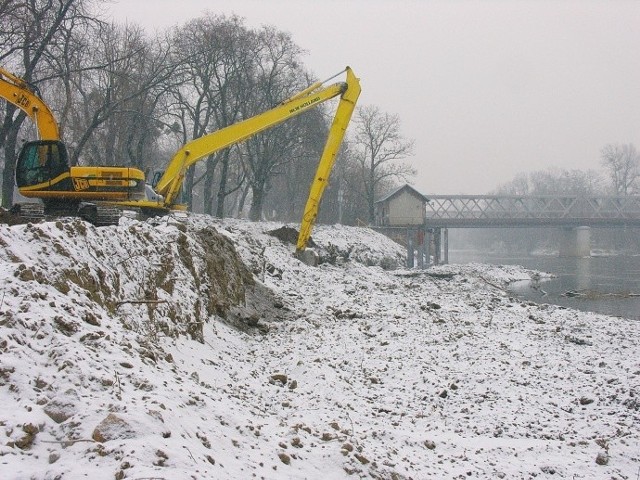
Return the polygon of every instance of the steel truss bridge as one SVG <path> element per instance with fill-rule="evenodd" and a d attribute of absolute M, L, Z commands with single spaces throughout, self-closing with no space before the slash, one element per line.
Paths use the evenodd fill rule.
<path fill-rule="evenodd" d="M 426 205 L 426 228 L 542 227 L 576 227 L 580 226 L 599 227 L 640 227 L 640 196 L 520 196 L 456 195 L 454 196 L 429 196 Z"/>

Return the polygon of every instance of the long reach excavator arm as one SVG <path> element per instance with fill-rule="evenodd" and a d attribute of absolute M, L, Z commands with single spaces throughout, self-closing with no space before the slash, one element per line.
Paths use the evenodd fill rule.
<path fill-rule="evenodd" d="M 319 204 L 361 90 L 359 82 L 351 68 L 347 67 L 344 71 L 346 75 L 346 81 L 324 86 L 326 82 L 317 82 L 269 110 L 211 133 L 189 142 L 176 152 L 156 186 L 155 191 L 161 198 L 154 200 L 143 200 L 132 202 L 122 202 L 123 205 L 138 207 L 149 211 L 181 209 L 176 203 L 187 169 L 202 159 L 225 148 L 243 141 L 259 133 L 320 105 L 330 99 L 341 96 L 311 188 L 303 216 L 296 249 L 299 253 L 305 249 L 318 212 Z"/>

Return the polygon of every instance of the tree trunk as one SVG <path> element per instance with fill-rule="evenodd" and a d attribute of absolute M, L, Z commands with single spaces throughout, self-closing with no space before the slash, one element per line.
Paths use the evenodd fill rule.
<path fill-rule="evenodd" d="M 250 209 L 249 216 L 250 221 L 260 221 L 262 217 L 262 212 L 264 200 L 264 185 L 252 185 L 252 192 L 253 196 Z"/>
<path fill-rule="evenodd" d="M 229 159 L 230 157 L 228 152 L 223 152 L 221 175 L 217 195 L 217 205 L 215 217 L 220 218 L 224 218 L 224 207 L 225 199 L 227 194 L 226 190 L 227 188 L 229 165 Z"/>
<path fill-rule="evenodd" d="M 182 194 L 188 206 L 188 210 L 191 211 L 193 210 L 193 190 L 194 182 L 195 168 L 191 168 L 187 170 L 182 187 L 183 191 Z"/>
<path fill-rule="evenodd" d="M 17 117 L 13 120 L 13 114 L 17 108 L 12 105 L 7 106 L 4 129 L 5 133 L 4 144 L 4 168 L 2 176 L 2 207 L 9 208 L 13 203 L 15 170 L 17 159 L 17 152 L 18 134 L 21 126 L 27 115 L 21 111 Z"/>
<path fill-rule="evenodd" d="M 369 225 L 374 225 L 375 221 L 375 190 L 376 192 L 375 184 L 376 180 L 375 176 L 374 163 L 372 160 L 372 165 L 370 171 L 370 183 L 368 189 L 368 219 Z"/>
<path fill-rule="evenodd" d="M 2 183 L 2 206 L 8 208 L 13 204 L 14 182 L 16 159 L 16 137 L 11 131 L 7 137 L 4 149 L 5 155 L 5 159 Z"/>
<path fill-rule="evenodd" d="M 246 184 L 242 191 L 241 195 L 240 195 L 238 200 L 237 205 L 236 217 L 239 218 L 242 216 L 247 196 L 248 196 L 250 188 L 250 185 Z"/>
<path fill-rule="evenodd" d="M 213 155 L 206 160 L 206 169 L 203 188 L 204 203 L 203 210 L 205 214 L 212 215 L 213 211 L 214 192 L 215 176 L 215 170 L 217 162 Z"/>

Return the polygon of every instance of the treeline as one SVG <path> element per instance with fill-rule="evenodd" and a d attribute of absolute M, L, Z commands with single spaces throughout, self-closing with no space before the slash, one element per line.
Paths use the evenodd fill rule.
<path fill-rule="evenodd" d="M 73 165 L 119 165 L 140 167 L 151 181 L 167 164 L 175 152 L 187 142 L 267 110 L 316 81 L 303 63 L 303 48 L 295 43 L 289 34 L 271 26 L 248 28 L 240 17 L 210 14 L 152 35 L 136 24 L 112 24 L 100 16 L 100 2 L 89 0 L 0 0 L 0 65 L 38 89 L 56 115 Z M 309 111 L 243 143 L 217 153 L 188 170 L 183 191 L 193 210 L 219 216 L 247 216 L 253 219 L 299 220 L 327 133 L 334 104 Z M 320 210 L 319 222 L 352 224 L 372 221 L 374 200 L 379 194 L 416 173 L 404 160 L 412 155 L 412 143 L 401 135 L 399 118 L 371 105 L 360 105 L 356 111 Z M 36 137 L 36 127 L 12 105 L 5 102 L 0 137 L 2 160 L 2 206 L 13 203 L 15 161 L 22 142 Z"/>
<path fill-rule="evenodd" d="M 492 193 L 497 195 L 568 196 L 580 195 L 589 196 L 618 196 L 635 195 L 640 193 L 640 155 L 633 144 L 608 144 L 602 148 L 600 154 L 602 170 L 569 170 L 556 168 L 519 174 L 512 180 L 500 186 Z M 451 244 L 454 249 L 478 249 L 506 254 L 518 254 L 536 252 L 555 251 L 560 243 L 560 233 L 558 229 L 548 228 L 517 228 L 513 229 L 470 229 L 451 232 Z M 635 228 L 601 229 L 594 228 L 591 232 L 592 247 L 603 251 L 632 252 L 640 252 L 640 230 Z"/>
<path fill-rule="evenodd" d="M 620 196 L 640 194 L 640 154 L 634 145 L 630 144 L 608 144 L 602 148 L 600 154 L 602 170 L 569 170 L 556 168 L 519 174 L 512 180 L 498 187 L 493 193 L 507 195 L 607 195 Z"/>

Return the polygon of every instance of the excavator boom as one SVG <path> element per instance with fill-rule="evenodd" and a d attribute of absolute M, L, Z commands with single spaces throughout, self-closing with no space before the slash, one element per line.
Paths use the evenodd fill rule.
<path fill-rule="evenodd" d="M 320 160 L 314 178 L 303 214 L 296 249 L 296 254 L 300 255 L 305 249 L 311 234 L 317 216 L 322 195 L 328 183 L 329 177 L 334 164 L 361 90 L 358 80 L 350 69 L 347 69 L 347 88 L 341 98 Z"/>
<path fill-rule="evenodd" d="M 40 97 L 35 88 L 32 87 L 23 80 L 2 68 L 0 68 L 0 97 L 6 100 L 22 110 L 29 116 L 36 126 L 41 140 L 59 140 L 60 136 L 58 125 L 54 115 L 44 101 Z"/>
<path fill-rule="evenodd" d="M 300 235 L 297 245 L 297 252 L 305 249 L 318 212 L 320 201 L 356 103 L 361 90 L 359 82 L 351 68 L 346 67 L 346 81 L 324 86 L 323 82 L 318 82 L 297 93 L 274 108 L 191 141 L 176 152 L 156 186 L 155 192 L 159 195 L 158 199 L 123 203 L 123 205 L 141 208 L 148 211 L 181 209 L 176 203 L 187 169 L 202 159 L 225 148 L 243 141 L 259 133 L 320 105 L 330 99 L 340 96 L 340 100 L 310 192 L 302 220 Z"/>

